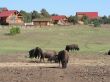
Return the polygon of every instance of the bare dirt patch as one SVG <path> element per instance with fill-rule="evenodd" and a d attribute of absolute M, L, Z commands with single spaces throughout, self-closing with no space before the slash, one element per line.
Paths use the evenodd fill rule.
<path fill-rule="evenodd" d="M 105 55 L 74 55 L 70 56 L 70 60 L 67 69 L 61 69 L 57 63 L 39 63 L 33 62 L 32 64 L 31 60 L 25 57 L 25 54 L 18 54 L 14 55 L 1 55 L 0 58 L 1 59 L 0 62 L 0 82 L 109 82 L 110 80 L 110 57 Z"/>

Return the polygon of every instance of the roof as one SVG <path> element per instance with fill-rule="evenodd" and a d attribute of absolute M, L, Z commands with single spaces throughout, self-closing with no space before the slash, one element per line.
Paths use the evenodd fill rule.
<path fill-rule="evenodd" d="M 67 17 L 63 15 L 61 16 L 51 16 L 52 20 L 57 20 L 66 19 Z"/>
<path fill-rule="evenodd" d="M 4 11 L 0 13 L 0 17 L 6 17 L 10 16 L 10 15 L 15 13 L 19 11 L 16 10 L 11 10 L 7 11 Z"/>
<path fill-rule="evenodd" d="M 9 10 L 5 7 L 1 7 L 3 8 L 0 8 L 0 12 L 4 11 L 8 11 Z"/>
<path fill-rule="evenodd" d="M 50 18 L 37 18 L 32 20 L 33 22 L 38 21 L 52 21 L 52 19 Z"/>
<path fill-rule="evenodd" d="M 91 19 L 97 18 L 98 16 L 98 12 L 76 12 L 76 15 L 84 15 L 90 18 Z"/>

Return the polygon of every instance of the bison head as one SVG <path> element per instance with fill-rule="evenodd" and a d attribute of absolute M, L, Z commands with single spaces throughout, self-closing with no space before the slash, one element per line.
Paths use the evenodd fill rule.
<path fill-rule="evenodd" d="M 34 49 L 33 49 L 29 51 L 29 58 L 34 58 L 35 57 L 34 54 Z"/>

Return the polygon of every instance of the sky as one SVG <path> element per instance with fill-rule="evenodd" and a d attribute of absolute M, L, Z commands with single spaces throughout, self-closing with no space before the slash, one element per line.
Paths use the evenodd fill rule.
<path fill-rule="evenodd" d="M 39 13 L 41 9 L 44 8 L 51 14 L 54 13 L 56 13 L 60 15 L 65 15 L 69 16 L 71 15 L 75 15 L 76 12 L 98 12 L 99 14 L 99 16 L 103 16 L 105 15 L 109 16 L 110 14 L 110 0 L 0 0 L 0 7 L 6 7 L 11 10 L 16 10 L 21 11 L 19 10 L 24 10 L 28 12 L 30 12 L 34 10 L 37 10 Z"/>

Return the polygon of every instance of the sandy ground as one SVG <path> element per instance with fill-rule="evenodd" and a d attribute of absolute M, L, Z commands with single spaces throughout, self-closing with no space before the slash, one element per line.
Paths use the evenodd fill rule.
<path fill-rule="evenodd" d="M 62 69 L 60 66 L 59 68 L 59 64 L 55 63 L 48 63 L 50 62 L 42 63 L 38 63 L 32 60 L 25 57 L 25 54 L 21 54 L 17 53 L 19 54 L 7 55 L 1 55 L 0 58 L 0 82 L 110 82 L 110 56 L 102 55 L 74 55 L 70 56 L 70 58 L 67 69 Z"/>

